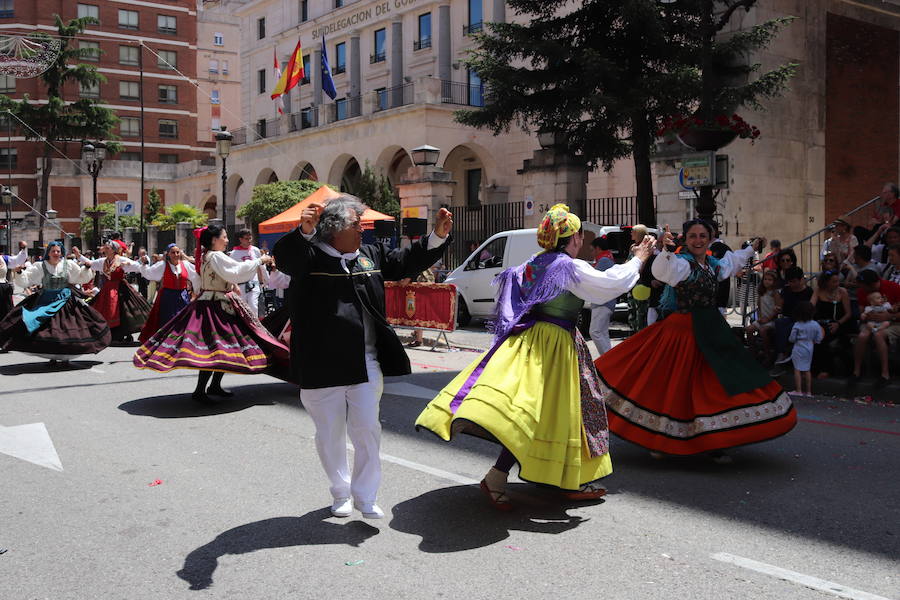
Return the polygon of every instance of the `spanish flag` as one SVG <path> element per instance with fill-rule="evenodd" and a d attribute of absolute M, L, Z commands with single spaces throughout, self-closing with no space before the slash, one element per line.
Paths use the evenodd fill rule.
<path fill-rule="evenodd" d="M 304 75 L 301 41 L 299 40 L 276 86 L 271 95 L 273 100 L 279 97 L 299 84 Z"/>

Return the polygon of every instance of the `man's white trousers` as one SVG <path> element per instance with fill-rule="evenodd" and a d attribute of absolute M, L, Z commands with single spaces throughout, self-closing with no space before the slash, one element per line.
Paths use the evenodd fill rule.
<path fill-rule="evenodd" d="M 366 362 L 369 381 L 361 384 L 315 389 L 301 389 L 300 395 L 303 405 L 314 421 L 316 428 L 315 442 L 321 463 L 331 483 L 330 491 L 334 499 L 351 497 L 363 505 L 375 503 L 381 478 L 379 404 L 383 389 L 383 379 L 380 367 L 375 357 L 366 355 Z M 347 439 L 348 434 L 354 449 L 352 477 L 348 463 Z"/>

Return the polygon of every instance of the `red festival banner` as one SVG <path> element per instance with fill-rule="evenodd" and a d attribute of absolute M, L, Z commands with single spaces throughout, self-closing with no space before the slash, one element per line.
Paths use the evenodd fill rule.
<path fill-rule="evenodd" d="M 385 296 L 387 320 L 391 325 L 448 331 L 455 331 L 457 294 L 455 284 L 411 283 L 405 286 L 390 281 L 385 283 Z"/>

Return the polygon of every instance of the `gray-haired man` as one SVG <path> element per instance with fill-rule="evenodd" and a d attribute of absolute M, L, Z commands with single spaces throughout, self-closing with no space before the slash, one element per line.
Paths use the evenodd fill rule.
<path fill-rule="evenodd" d="M 357 198 L 345 194 L 329 201 L 326 206 L 312 203 L 301 213 L 301 226 L 278 241 L 273 250 L 279 270 L 291 276 L 290 290 L 292 371 L 301 388 L 300 399 L 316 425 L 316 444 L 321 463 L 331 483 L 332 513 L 336 516 L 349 516 L 354 506 L 367 518 L 382 518 L 384 514 L 375 502 L 381 477 L 379 405 L 383 376 L 407 375 L 412 369 L 401 343 L 385 318 L 384 280 L 400 280 L 409 273 L 422 271 L 442 257 L 452 226 L 452 214 L 442 207 L 437 215 L 434 233 L 407 248 L 392 250 L 382 243 L 361 245 L 362 227 L 360 219 L 366 207 Z M 349 469 L 346 445 L 348 434 L 355 450 L 352 477 Z"/>

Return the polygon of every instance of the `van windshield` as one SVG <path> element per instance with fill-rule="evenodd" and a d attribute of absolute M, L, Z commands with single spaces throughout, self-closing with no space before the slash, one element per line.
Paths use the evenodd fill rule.
<path fill-rule="evenodd" d="M 479 249 L 469 258 L 464 270 L 466 271 L 491 268 L 499 268 L 503 266 L 503 262 L 507 240 L 506 235 L 495 239 Z"/>

